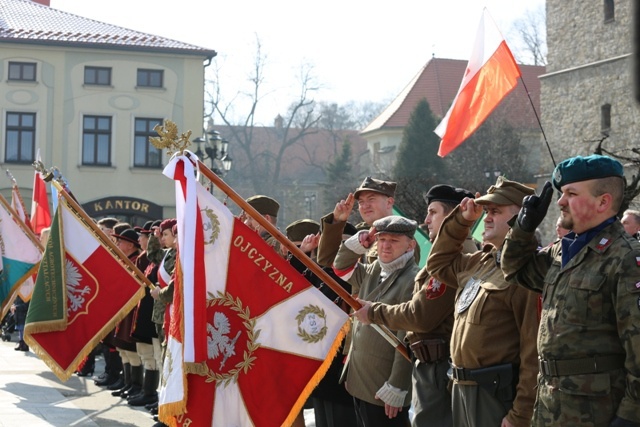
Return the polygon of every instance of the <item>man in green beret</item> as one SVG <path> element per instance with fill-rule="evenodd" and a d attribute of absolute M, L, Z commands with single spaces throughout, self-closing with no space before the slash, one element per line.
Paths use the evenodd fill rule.
<path fill-rule="evenodd" d="M 275 227 L 277 224 L 277 218 L 280 206 L 276 200 L 270 197 L 263 195 L 255 195 L 246 199 L 246 202 Z M 255 231 L 271 246 L 279 253 L 282 254 L 281 246 L 277 239 L 270 235 L 265 228 L 260 225 L 260 223 L 245 212 L 243 212 L 241 218 L 248 227 Z"/>
<path fill-rule="evenodd" d="M 411 299 L 414 279 L 419 269 L 413 258 L 416 242 L 413 237 L 417 227 L 417 222 L 398 216 L 388 216 L 374 221 L 370 230 L 362 230 L 341 244 L 333 266 L 335 274 L 352 285 L 352 291 L 359 294 L 364 299 L 392 304 L 397 304 Z M 371 326 L 355 321 L 352 330 L 352 336 L 346 369 L 346 389 L 354 398 L 354 405 L 359 426 L 407 426 L 409 410 L 412 365 Z M 360 259 L 375 242 L 379 256 L 373 263 L 363 264 Z M 397 337 L 403 341 L 406 331 L 397 331 Z"/>
<path fill-rule="evenodd" d="M 572 231 L 559 241 L 538 251 L 532 235 L 545 216 L 554 192 L 551 183 L 547 182 L 540 196 L 531 196 L 526 199 L 506 240 L 502 256 L 502 269 L 507 279 L 542 294 L 542 312 L 537 344 L 539 356 L 539 376 L 533 426 L 566 426 L 615 427 L 640 425 L 640 243 L 626 233 L 616 215 L 622 204 L 625 185 L 623 166 L 616 160 L 606 156 L 594 155 L 585 157 L 573 157 L 558 164 L 553 173 L 553 185 L 560 195 L 557 203 L 561 211 L 561 226 Z"/>
<path fill-rule="evenodd" d="M 430 252 L 427 264 L 428 273 L 437 280 L 457 289 L 451 345 L 452 399 L 453 425 L 457 427 L 482 427 L 487 426 L 516 427 L 529 427 L 533 410 L 537 369 L 537 356 L 535 341 L 538 327 L 537 294 L 521 287 L 511 286 L 505 281 L 499 264 L 501 247 L 509 229 L 508 220 L 518 213 L 524 197 L 534 193 L 533 189 L 514 181 L 498 177 L 496 184 L 490 187 L 484 196 L 477 195 L 475 199 L 465 198 L 444 220 Z M 483 215 L 483 209 L 485 213 L 482 250 L 468 254 L 461 251 L 472 225 Z"/>

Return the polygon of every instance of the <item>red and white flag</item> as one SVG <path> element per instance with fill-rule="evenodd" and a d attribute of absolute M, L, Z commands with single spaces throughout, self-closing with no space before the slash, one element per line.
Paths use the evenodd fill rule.
<path fill-rule="evenodd" d="M 31 219 L 30 217 L 31 227 L 35 234 L 39 236 L 43 228 L 51 227 L 51 216 L 45 183 L 39 171 L 35 171 L 34 178 L 31 212 Z M 41 159 L 38 151 L 37 162 Z"/>
<path fill-rule="evenodd" d="M 177 181 L 178 259 L 173 308 L 159 401 L 160 420 L 172 426 L 270 426 L 290 425 L 301 410 L 310 393 L 326 372 L 348 328 L 348 316 L 314 287 L 255 232 L 246 226 L 196 180 L 192 163 L 185 155 L 172 158 L 164 173 Z M 198 287 L 201 281 L 206 288 Z"/>
<path fill-rule="evenodd" d="M 450 109 L 434 131 L 441 139 L 438 155 L 444 157 L 456 148 L 477 129 L 511 90 L 516 87 L 518 78 L 522 74 L 510 50 L 495 23 L 485 8 L 481 19 L 472 53 L 463 77 L 462 83 Z"/>
<path fill-rule="evenodd" d="M 25 324 L 25 341 L 62 381 L 68 379 L 83 359 L 116 324 L 125 317 L 144 295 L 144 288 L 134 271 L 135 267 L 128 268 L 119 255 L 102 241 L 98 229 L 61 198 L 58 206 L 37 277 Z"/>

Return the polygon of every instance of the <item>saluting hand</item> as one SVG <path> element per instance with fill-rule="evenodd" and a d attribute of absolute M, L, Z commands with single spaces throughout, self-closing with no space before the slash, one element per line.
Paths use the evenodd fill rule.
<path fill-rule="evenodd" d="M 305 237 L 302 241 L 300 247 L 301 250 L 306 253 L 310 253 L 312 250 L 317 248 L 319 244 L 320 234 L 321 233 L 316 233 L 318 234 L 312 234 L 305 236 Z"/>
<path fill-rule="evenodd" d="M 371 302 L 364 300 L 356 299 L 362 306 L 361 308 L 351 313 L 350 316 L 357 318 L 360 323 L 367 325 L 371 323 L 368 317 L 368 311 L 371 306 Z"/>
<path fill-rule="evenodd" d="M 365 248 L 369 248 L 374 244 L 377 232 L 377 231 L 375 227 L 371 227 L 369 231 L 365 231 L 358 234 L 358 238 L 361 245 Z"/>
<path fill-rule="evenodd" d="M 483 210 L 482 206 L 475 203 L 474 198 L 465 197 L 460 204 L 460 208 L 463 218 L 468 221 L 475 221 L 482 216 Z M 480 193 L 476 193 L 475 197 L 477 198 L 481 196 Z"/>
<path fill-rule="evenodd" d="M 528 232 L 534 232 L 543 220 L 546 215 L 549 206 L 551 202 L 554 191 L 550 182 L 547 180 L 541 192 L 540 196 L 534 195 L 526 196 L 523 200 L 523 204 L 518 216 L 517 221 L 521 229 Z"/>
<path fill-rule="evenodd" d="M 335 207 L 333 212 L 333 216 L 334 222 L 339 221 L 343 222 L 347 221 L 353 209 L 355 203 L 355 199 L 353 193 L 349 193 L 346 199 L 344 199 L 337 203 Z"/>

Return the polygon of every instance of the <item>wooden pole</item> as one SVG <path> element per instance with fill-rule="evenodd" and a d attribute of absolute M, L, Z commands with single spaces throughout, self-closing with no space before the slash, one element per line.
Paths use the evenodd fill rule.
<path fill-rule="evenodd" d="M 207 178 L 230 198 L 235 203 L 255 220 L 272 236 L 278 240 L 280 244 L 284 246 L 320 279 L 353 308 L 357 310 L 363 306 L 354 298 L 327 273 L 317 264 L 312 260 L 292 242 L 279 230 L 259 213 L 240 196 L 227 184 L 207 167 L 204 163 L 197 159 L 197 166 L 200 172 L 204 174 Z M 375 329 L 408 360 L 411 361 L 406 346 L 389 329 L 382 325 L 370 324 Z M 195 156 L 191 156 L 188 150 L 183 153 L 193 161 L 196 160 Z"/>
<path fill-rule="evenodd" d="M 83 221 L 94 233 L 100 240 L 104 246 L 118 258 L 124 262 L 127 269 L 141 284 L 150 288 L 151 290 L 157 288 L 114 243 L 97 225 L 86 213 L 84 210 L 68 192 L 63 187 L 60 183 L 52 179 L 51 184 L 55 186 L 58 191 L 59 197 L 64 197 L 65 201 L 79 214 Z"/>

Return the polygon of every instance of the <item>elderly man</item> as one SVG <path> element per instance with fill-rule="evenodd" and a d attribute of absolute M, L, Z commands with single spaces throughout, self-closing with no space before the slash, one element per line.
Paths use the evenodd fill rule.
<path fill-rule="evenodd" d="M 354 314 L 362 324 L 376 323 L 384 325 L 392 329 L 408 331 L 406 337 L 410 344 L 415 360 L 412 372 L 412 405 L 413 411 L 412 426 L 417 427 L 428 425 L 432 427 L 449 427 L 453 425 L 451 407 L 451 396 L 447 388 L 448 380 L 447 376 L 449 351 L 449 344 L 453 323 L 455 289 L 430 278 L 424 267 L 415 278 L 413 299 L 395 306 L 379 302 L 360 301 L 364 306 Z M 430 240 L 433 242 L 445 217 L 466 197 L 473 197 L 472 193 L 466 190 L 448 185 L 435 185 L 424 196 L 427 206 L 427 213 L 424 224 L 428 230 Z M 472 239 L 468 237 L 464 244 L 464 252 L 474 252 L 478 249 Z"/>
<path fill-rule="evenodd" d="M 334 271 L 338 276 L 352 285 L 354 292 L 369 300 L 397 304 L 411 299 L 414 278 L 419 269 L 413 258 L 416 243 L 413 236 L 417 227 L 417 222 L 398 216 L 388 216 L 374 222 L 371 230 L 363 230 L 346 240 L 340 247 L 334 263 Z M 406 426 L 408 422 L 408 409 L 410 401 L 409 389 L 411 382 L 411 364 L 372 327 L 355 321 L 346 369 L 346 389 L 354 398 L 358 427 Z M 373 244 L 375 239 L 378 252 L 378 259 L 369 265 L 358 262 L 361 257 Z M 406 332 L 400 331 L 396 334 L 401 341 Z"/>
<path fill-rule="evenodd" d="M 638 239 L 638 233 L 640 230 L 640 211 L 628 209 L 623 214 L 621 221 L 625 231 L 630 235 Z"/>
<path fill-rule="evenodd" d="M 509 285 L 504 279 L 499 263 L 499 252 L 509 228 L 508 220 L 518 212 L 524 197 L 533 193 L 532 189 L 522 184 L 499 177 L 495 185 L 490 187 L 486 195 L 474 199 L 466 198 L 444 221 L 430 253 L 427 265 L 428 272 L 436 279 L 458 289 L 456 297 L 453 330 L 451 339 L 453 424 L 457 427 L 478 427 L 501 426 L 529 427 L 533 409 L 537 363 L 535 339 L 538 326 L 537 295 L 523 288 Z M 483 208 L 485 212 L 483 239 L 485 245 L 482 250 L 471 254 L 462 253 L 462 247 L 471 227 L 482 214 Z"/>
<path fill-rule="evenodd" d="M 622 164 L 607 156 L 594 155 L 585 157 L 573 157 L 558 164 L 553 173 L 553 186 L 562 194 L 557 203 L 561 208 L 562 227 L 573 230 L 560 241 L 537 252 L 530 236 L 545 216 L 553 194 L 551 183 L 546 184 L 540 197 L 532 196 L 526 200 L 506 241 L 503 253 L 502 270 L 507 278 L 542 293 L 543 298 L 538 347 L 541 366 L 532 426 L 564 426 L 575 425 L 597 427 L 639 426 L 640 419 L 640 243 L 625 232 L 616 215 L 622 203 L 625 185 Z"/>

